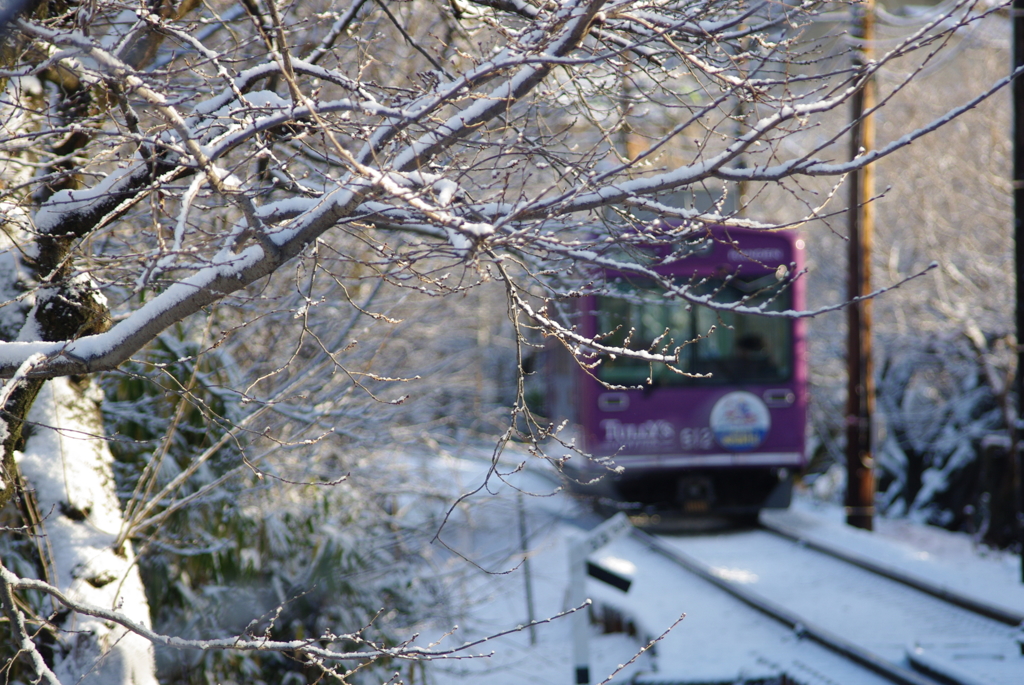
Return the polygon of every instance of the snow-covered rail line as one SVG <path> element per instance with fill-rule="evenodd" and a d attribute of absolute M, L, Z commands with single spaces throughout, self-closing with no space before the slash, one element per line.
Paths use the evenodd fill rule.
<path fill-rule="evenodd" d="M 899 685 L 935 685 L 933 681 L 914 672 L 891 663 L 877 655 L 850 642 L 822 627 L 816 625 L 781 606 L 745 588 L 740 584 L 723 578 L 714 568 L 682 552 L 658 538 L 636 529 L 632 536 L 647 546 L 752 607 L 781 622 L 803 637 L 809 638 L 835 652 L 881 675 L 888 680 Z"/>
<path fill-rule="evenodd" d="M 795 541 L 814 550 L 842 560 L 876 574 L 907 586 L 972 612 L 1014 627 L 1024 625 L 1024 613 L 1013 609 L 996 605 L 967 595 L 947 586 L 938 584 L 896 568 L 851 552 L 840 547 L 815 540 L 784 524 L 770 519 L 761 520 L 762 527 L 776 534 Z"/>
<path fill-rule="evenodd" d="M 839 548 L 823 551 L 763 529 L 702 536 L 656 537 L 637 530 L 631 535 L 635 541 L 786 626 L 799 637 L 816 643 L 880 676 L 884 681 L 904 685 L 933 685 L 937 682 L 959 685 L 1009 685 L 1024 682 L 1024 657 L 1020 655 L 1019 634 L 1007 625 L 1017 625 L 1015 611 L 996 607 L 913 577 Z M 840 672 L 827 677 L 838 684 L 848 682 Z M 876 571 L 891 571 L 895 579 L 879 575 Z"/>

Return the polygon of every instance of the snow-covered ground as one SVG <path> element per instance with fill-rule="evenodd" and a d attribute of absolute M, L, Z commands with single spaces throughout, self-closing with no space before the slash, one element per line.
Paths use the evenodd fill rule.
<path fill-rule="evenodd" d="M 590 683 L 600 683 L 624 664 L 616 682 L 675 683 L 730 683 L 769 679 L 783 672 L 804 684 L 835 682 L 848 685 L 884 683 L 878 676 L 842 663 L 842 659 L 754 610 L 727 599 L 723 592 L 694 576 L 689 576 L 627 535 L 609 544 L 590 558 L 612 557 L 634 565 L 633 583 L 627 593 L 588 577 L 585 595 L 593 600 L 592 614 L 627 631 L 603 634 L 598 623 L 590 629 Z M 528 624 L 529 617 L 545 619 L 569 608 L 569 545 L 600 521 L 564 494 L 520 497 L 511 486 L 493 486 L 490 494 L 474 496 L 462 527 L 452 532 L 459 552 L 483 567 L 465 574 L 459 592 L 469 610 L 456 632 L 441 643 L 450 646 Z M 766 516 L 800 529 L 802 533 L 986 601 L 1024 613 L 1024 586 L 1020 582 L 1020 563 L 1017 557 L 975 546 L 968 537 L 903 521 L 879 519 L 874 534 L 845 527 L 841 508 L 799 495 L 789 512 L 766 512 Z M 432 663 L 428 668 L 430 683 L 453 684 L 486 681 L 491 685 L 530 683 L 575 684 L 572 618 L 565 617 L 485 642 L 473 651 L 484 658 Z M 534 466 L 506 479 L 528 493 L 547 494 L 554 490 L 550 476 Z M 467 485 L 483 475 L 487 461 L 477 458 L 447 460 L 445 467 L 457 472 L 457 480 Z M 639 650 L 686 614 L 685 618 L 650 650 L 628 663 Z M 728 571 L 756 590 L 756 581 L 740 564 Z M 523 560 L 520 520 L 526 524 L 527 564 Z M 845 674 L 840 681 L 831 680 L 837 671 Z"/>

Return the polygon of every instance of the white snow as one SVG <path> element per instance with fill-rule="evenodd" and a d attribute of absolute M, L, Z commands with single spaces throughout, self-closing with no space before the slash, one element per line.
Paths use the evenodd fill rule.
<path fill-rule="evenodd" d="M 251 246 L 238 254 L 222 254 L 217 261 L 193 275 L 171 286 L 141 307 L 128 318 L 120 322 L 106 333 L 81 338 L 69 344 L 65 343 L 41 344 L 46 346 L 43 350 L 67 348 L 69 354 L 85 358 L 98 357 L 108 353 L 134 334 L 179 302 L 208 287 L 209 283 L 219 278 L 228 277 L 257 262 L 265 254 L 260 246 Z"/>
<path fill-rule="evenodd" d="M 70 214 L 84 211 L 104 200 L 110 195 L 117 192 L 118 185 L 132 180 L 135 174 L 143 173 L 147 170 L 141 166 L 118 168 L 93 187 L 79 190 L 62 190 L 56 193 L 35 213 L 34 222 L 38 231 L 45 233 L 54 228 Z"/>
<path fill-rule="evenodd" d="M 472 247 L 472 242 L 459 232 L 449 227 L 444 228 L 450 244 L 460 253 L 467 253 Z"/>
<path fill-rule="evenodd" d="M 140 624 L 149 626 L 149 609 L 130 543 L 116 551 L 113 547 L 123 522 L 111 469 L 113 459 L 106 442 L 93 438 L 100 429 L 97 386 L 93 383 L 84 392 L 74 389 L 68 379 L 62 378 L 45 383 L 28 417 L 36 427 L 17 459 L 22 476 L 34 494 L 47 542 L 47 579 L 74 600 L 118 610 Z M 140 685 L 156 685 L 152 645 L 139 636 L 95 618 L 73 613 L 63 629 L 81 631 L 69 652 L 59 651 L 54 670 L 62 682 L 101 685 L 113 682 L 131 682 Z M 101 652 L 105 655 L 97 664 Z"/>
<path fill-rule="evenodd" d="M 437 194 L 438 204 L 443 207 L 448 206 L 455 195 L 460 189 L 456 182 L 446 179 L 439 179 L 434 182 L 432 187 Z"/>
<path fill-rule="evenodd" d="M 843 522 L 843 511 L 841 507 L 808 498 L 798 498 L 792 508 L 786 513 L 764 512 L 766 516 L 800 527 L 801 534 L 833 544 L 871 559 L 995 605 L 1024 613 L 1024 584 L 1020 580 L 1020 557 L 1007 552 L 995 550 L 976 544 L 969 535 L 952 532 L 903 519 L 876 518 L 874 533 L 846 526 Z"/>
<path fill-rule="evenodd" d="M 319 201 L 319 199 L 300 197 L 291 197 L 266 203 L 258 208 L 257 215 L 262 219 L 266 219 L 272 222 L 277 221 L 277 217 L 292 217 L 313 209 Z"/>
<path fill-rule="evenodd" d="M 695 576 L 685 579 L 673 565 L 630 538 L 619 539 L 590 558 L 633 578 L 628 593 L 592 579 L 587 580 L 586 595 L 594 601 L 593 615 L 615 614 L 636 633 L 601 633 L 595 624 L 590 632 L 590 682 L 598 684 L 686 613 L 686 617 L 664 638 L 616 677 L 616 682 L 735 682 L 787 672 L 807 683 L 823 683 L 822 674 L 849 667 L 835 654 L 751 609 L 723 600 L 723 594 Z M 467 510 L 473 529 L 460 529 L 458 552 L 474 560 L 489 559 L 483 566 L 496 573 L 475 572 L 460 588 L 470 607 L 457 632 L 440 645 L 451 646 L 526 624 L 528 614 L 543 619 L 565 610 L 569 594 L 568 543 L 589 514 L 568 496 L 523 497 L 528 526 L 530 571 L 520 564 L 514 490 L 508 486 L 493 487 L 494 495 L 473 500 Z M 1019 558 L 975 545 L 969 537 L 901 520 L 878 519 L 874 534 L 845 526 L 841 507 L 802 496 L 786 511 L 763 512 L 762 516 L 798 527 L 802 533 L 983 600 L 1024 612 L 1024 586 L 1020 582 Z M 575 683 L 571 619 L 567 617 L 536 626 L 534 643 L 527 628 L 489 641 L 475 652 L 490 655 L 470 660 L 433 662 L 427 667 L 434 684 L 475 683 L 485 679 L 490 685 Z M 431 461 L 431 472 L 466 485 L 478 485 L 490 463 L 489 455 L 465 449 L 459 458 Z M 544 465 L 522 454 L 510 454 L 508 465 L 527 460 L 529 468 L 508 478 L 513 487 L 548 494 L 555 485 Z M 715 574 L 756 591 L 760 578 L 741 563 L 716 567 Z M 881 677 L 863 671 L 852 675 L 842 685 L 882 685 Z M 453 626 L 436 625 L 422 631 L 423 644 Z M 534 601 L 528 608 L 526 584 L 530 583 Z M 925 650 L 924 660 L 942 652 Z"/>

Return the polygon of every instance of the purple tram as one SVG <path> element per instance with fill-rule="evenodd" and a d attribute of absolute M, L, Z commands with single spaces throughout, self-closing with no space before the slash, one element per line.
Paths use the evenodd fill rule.
<path fill-rule="evenodd" d="M 749 517 L 762 508 L 786 508 L 790 502 L 794 472 L 806 465 L 804 452 L 807 392 L 805 325 L 802 319 L 758 316 L 643 295 L 651 286 L 635 276 L 611 272 L 603 274 L 609 295 L 582 298 L 577 325 L 586 336 L 604 333 L 602 343 L 622 347 L 628 334 L 630 347 L 645 349 L 668 330 L 662 344 L 700 339 L 682 348 L 677 369 L 705 377 L 693 378 L 634 359 L 606 357 L 587 373 L 566 355 L 549 357 L 548 405 L 553 416 L 568 417 L 578 431 L 582 449 L 597 459 L 570 459 L 565 465 L 571 488 L 583 494 L 613 500 L 628 509 Z M 799 273 L 803 263 L 803 240 L 789 233 L 713 228 L 705 238 L 693 243 L 688 256 L 658 270 L 721 304 L 738 303 L 771 311 L 803 309 L 803 279 L 790 280 L 785 274 Z M 610 389 L 606 386 L 643 386 L 638 389 Z M 622 471 L 610 470 L 609 461 Z"/>

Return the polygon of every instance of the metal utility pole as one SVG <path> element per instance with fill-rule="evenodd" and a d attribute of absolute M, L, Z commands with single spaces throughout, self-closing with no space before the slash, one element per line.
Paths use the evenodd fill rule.
<path fill-rule="evenodd" d="M 871 341 L 872 319 L 872 303 L 870 299 L 856 302 L 847 306 L 848 338 L 848 392 L 846 409 L 847 467 L 846 520 L 849 525 L 869 530 L 873 528 L 875 488 L 872 449 L 872 418 L 875 398 Z M 850 175 L 849 190 L 848 298 L 852 300 L 870 293 L 870 262 L 873 242 L 874 206 L 870 201 L 874 191 L 874 171 L 870 165 Z M 874 147 L 875 137 L 873 117 L 870 113 L 876 103 L 874 78 L 868 77 L 852 99 L 851 158 Z M 852 35 L 859 44 L 855 50 L 855 66 L 871 63 L 873 49 L 875 1 L 865 0 L 851 6 L 854 16 Z"/>
<path fill-rule="evenodd" d="M 1021 579 L 1024 583 L 1024 476 L 1024 456 L 1019 444 L 1021 419 L 1024 414 L 1024 338 L 1024 77 L 1017 77 L 1012 83 L 1013 159 L 1014 238 L 1015 243 L 1017 364 L 1015 383 L 1017 402 L 1017 426 L 1009 426 L 1011 439 L 1010 466 L 1014 490 L 1016 524 L 1021 546 Z M 1024 66 L 1024 0 L 1013 0 L 1012 7 L 1013 29 L 1013 72 Z"/>

